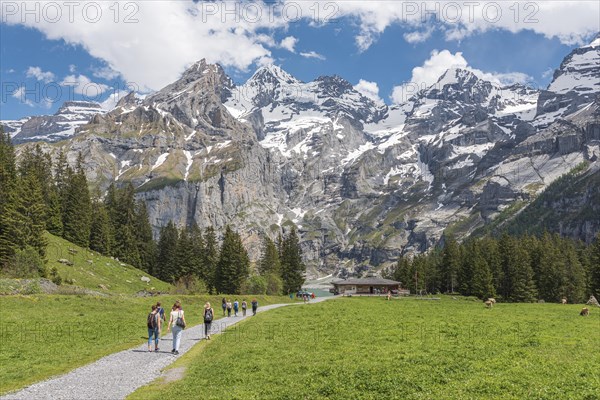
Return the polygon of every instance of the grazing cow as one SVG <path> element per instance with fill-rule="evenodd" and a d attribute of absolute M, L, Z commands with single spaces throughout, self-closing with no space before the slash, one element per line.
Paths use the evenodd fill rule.
<path fill-rule="evenodd" d="M 562 305 L 567 304 L 567 299 L 566 298 L 562 298 L 561 303 L 564 304 Z"/>
<path fill-rule="evenodd" d="M 492 303 L 493 306 L 494 304 L 495 306 L 496 302 L 495 298 L 488 298 L 488 301 Z"/>
<path fill-rule="evenodd" d="M 588 316 L 589 314 L 589 309 L 586 307 L 585 307 L 581 310 L 580 315 L 581 316 Z"/>
<path fill-rule="evenodd" d="M 487 309 L 488 308 L 492 308 L 493 306 L 493 302 L 489 300 L 488 300 L 484 303 Z"/>

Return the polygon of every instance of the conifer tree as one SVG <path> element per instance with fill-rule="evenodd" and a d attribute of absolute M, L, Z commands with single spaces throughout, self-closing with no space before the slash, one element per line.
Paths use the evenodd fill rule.
<path fill-rule="evenodd" d="M 211 294 L 217 290 L 216 275 L 216 270 L 219 257 L 219 250 L 215 232 L 212 226 L 210 226 L 205 230 L 204 239 L 204 250 L 202 258 L 203 272 L 204 279 L 208 289 Z"/>
<path fill-rule="evenodd" d="M 4 134 L 0 125 L 0 267 L 7 263 L 13 256 L 23 241 L 21 234 L 17 228 L 22 222 L 22 217 L 17 211 L 17 206 L 19 198 L 17 191 L 17 179 L 14 149 L 12 145 L 8 134 Z"/>
<path fill-rule="evenodd" d="M 152 227 L 150 224 L 149 217 L 145 201 L 139 201 L 136 203 L 135 218 L 133 223 L 135 228 L 137 243 L 137 248 L 140 259 L 140 263 L 139 268 L 151 274 L 152 274 L 156 258 L 156 242 L 154 241 Z"/>
<path fill-rule="evenodd" d="M 293 227 L 288 235 L 283 239 L 282 250 L 281 267 L 284 293 L 292 293 L 300 290 L 304 281 L 304 275 L 306 268 L 302 260 L 301 251 L 297 234 L 295 228 Z"/>
<path fill-rule="evenodd" d="M 161 229 L 158 245 L 158 253 L 155 268 L 154 267 L 155 276 L 162 280 L 173 283 L 175 282 L 178 276 L 178 269 L 176 264 L 177 260 L 178 237 L 178 233 L 177 229 L 171 220 L 166 226 Z"/>
<path fill-rule="evenodd" d="M 281 275 L 280 266 L 279 252 L 274 242 L 267 236 L 265 236 L 263 243 L 262 255 L 258 265 L 259 274 L 262 276 L 266 276 L 270 274 Z"/>
<path fill-rule="evenodd" d="M 493 283 L 493 277 L 491 271 L 487 262 L 483 256 L 481 248 L 475 244 L 472 248 L 473 253 L 470 261 L 473 271 L 472 282 L 470 286 L 471 290 L 470 294 L 474 295 L 481 299 L 485 299 L 496 296 L 495 289 Z"/>
<path fill-rule="evenodd" d="M 205 271 L 204 260 L 205 250 L 204 239 L 201 231 L 197 224 L 193 223 L 188 229 L 188 233 L 190 244 L 192 250 L 190 263 L 191 267 L 191 274 L 202 280 L 208 289 L 208 276 Z"/>
<path fill-rule="evenodd" d="M 442 261 L 440 267 L 441 288 L 443 292 L 452 292 L 458 289 L 457 275 L 460 267 L 461 258 L 460 260 L 460 252 L 458 244 L 452 235 L 444 236 L 444 248 L 442 252 Z"/>
<path fill-rule="evenodd" d="M 231 294 L 240 293 L 243 284 L 249 274 L 250 262 L 246 251 L 242 243 L 241 237 L 227 225 L 225 232 L 220 252 L 219 260 L 216 267 L 215 282 L 218 293 L 224 293 Z"/>
<path fill-rule="evenodd" d="M 98 252 L 104 255 L 108 255 L 112 254 L 113 236 L 112 229 L 107 211 L 104 205 L 100 201 L 96 200 L 93 203 L 93 209 L 91 230 L 90 237 L 90 249 Z"/>
<path fill-rule="evenodd" d="M 194 262 L 194 251 L 192 242 L 189 234 L 188 229 L 182 229 L 179 235 L 179 238 L 177 244 L 177 256 L 176 260 L 177 268 L 177 277 L 188 277 L 193 276 L 195 271 Z"/>
<path fill-rule="evenodd" d="M 17 210 L 23 218 L 19 219 L 24 223 L 17 227 L 22 236 L 20 248 L 30 247 L 36 250 L 41 257 L 45 257 L 45 251 L 47 243 L 44 236 L 46 215 L 45 212 L 45 206 L 40 182 L 34 174 L 29 172 L 20 178 L 18 189 L 19 199 L 17 206 Z"/>
<path fill-rule="evenodd" d="M 71 168 L 67 168 L 67 181 L 63 199 L 63 224 L 64 238 L 82 247 L 88 247 L 91 228 L 91 200 L 86 176 L 83 167 L 83 159 L 81 153 L 79 155 L 75 172 Z"/>

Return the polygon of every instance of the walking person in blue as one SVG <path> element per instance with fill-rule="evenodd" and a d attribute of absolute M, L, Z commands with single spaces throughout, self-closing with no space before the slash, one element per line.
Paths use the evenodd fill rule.
<path fill-rule="evenodd" d="M 177 301 L 173 306 L 172 310 L 170 314 L 170 318 L 169 323 L 167 329 L 167 333 L 171 328 L 173 332 L 173 345 L 172 354 L 178 355 L 182 336 L 182 332 L 186 325 L 185 319 L 184 312 L 179 301 Z"/>
<path fill-rule="evenodd" d="M 223 298 L 222 300 L 222 304 L 223 316 L 225 316 L 227 306 L 227 302 L 226 298 Z"/>
<path fill-rule="evenodd" d="M 238 316 L 239 304 L 238 300 L 236 299 L 233 304 L 234 314 L 235 318 L 236 317 Z"/>
<path fill-rule="evenodd" d="M 161 325 L 160 315 L 159 314 L 156 305 L 153 305 L 151 313 L 149 313 L 147 317 L 148 339 L 148 351 L 151 352 L 152 350 L 152 341 L 154 336 L 155 347 L 155 351 L 159 350 L 158 343 L 159 345 L 159 333 Z"/>
<path fill-rule="evenodd" d="M 163 321 L 164 322 L 166 322 L 165 312 L 161 305 L 161 302 L 157 302 L 156 306 L 157 312 L 161 321 L 158 333 L 159 333 L 159 340 L 161 335 L 161 329 Z"/>
<path fill-rule="evenodd" d="M 258 301 L 254 298 L 251 303 L 252 307 L 253 315 L 256 315 L 257 310 L 258 306 Z"/>

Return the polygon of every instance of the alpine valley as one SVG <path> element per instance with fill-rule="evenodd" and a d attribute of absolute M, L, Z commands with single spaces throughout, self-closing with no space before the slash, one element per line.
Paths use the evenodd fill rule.
<path fill-rule="evenodd" d="M 171 219 L 180 226 L 195 223 L 220 229 L 229 224 L 241 233 L 252 258 L 259 257 L 262 235 L 276 237 L 281 228 L 298 227 L 310 277 L 333 273 L 342 276 L 394 263 L 401 254 L 423 252 L 437 244 L 445 232 L 463 238 L 476 232 L 494 232 L 511 228 L 545 229 L 590 242 L 600 230 L 600 37 L 566 56 L 546 90 L 537 90 L 517 84 L 503 88 L 466 69 L 448 69 L 435 84 L 394 106 L 377 103 L 356 91 L 349 82 L 338 76 L 323 76 L 305 84 L 277 66 L 261 67 L 244 85 L 236 85 L 220 66 L 200 61 L 188 68 L 179 80 L 142 99 L 133 93 L 121 99 L 111 111 L 89 102 L 68 102 L 54 115 L 2 122 L 20 148 L 41 142 L 44 150 L 55 155 L 62 149 L 73 164 L 81 152 L 89 181 L 102 192 L 112 183 L 135 185 L 138 197 L 146 201 L 155 233 Z M 524 219 L 528 212 L 536 218 Z"/>

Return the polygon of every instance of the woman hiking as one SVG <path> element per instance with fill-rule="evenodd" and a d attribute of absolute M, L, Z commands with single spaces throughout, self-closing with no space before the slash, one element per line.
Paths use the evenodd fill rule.
<path fill-rule="evenodd" d="M 170 314 L 170 318 L 169 323 L 167 329 L 167 333 L 171 328 L 173 332 L 173 345 L 172 354 L 178 355 L 181 341 L 182 333 L 186 325 L 184 313 L 181 306 L 181 304 L 178 300 L 173 306 L 172 310 Z"/>
<path fill-rule="evenodd" d="M 242 302 L 241 306 L 242 308 L 242 314 L 245 318 L 246 315 L 247 309 L 247 303 L 245 299 Z"/>
<path fill-rule="evenodd" d="M 204 311 L 203 315 L 205 331 L 205 336 L 207 340 L 211 340 L 210 335 L 211 326 L 214 315 L 214 311 L 211 306 L 209 301 L 207 302 L 204 307 Z"/>
<path fill-rule="evenodd" d="M 148 351 L 151 352 L 152 350 L 152 340 L 154 336 L 155 347 L 155 351 L 159 350 L 158 343 L 159 345 L 159 334 L 161 325 L 161 321 L 157 306 L 153 305 L 151 309 L 152 310 L 150 314 L 149 313 L 147 318 L 148 336 Z"/>
<path fill-rule="evenodd" d="M 222 304 L 223 316 L 225 316 L 227 306 L 227 302 L 226 298 L 223 298 L 222 300 Z"/>
<path fill-rule="evenodd" d="M 232 305 L 233 304 L 229 301 L 228 300 L 226 304 L 227 312 L 227 317 L 231 317 Z"/>

